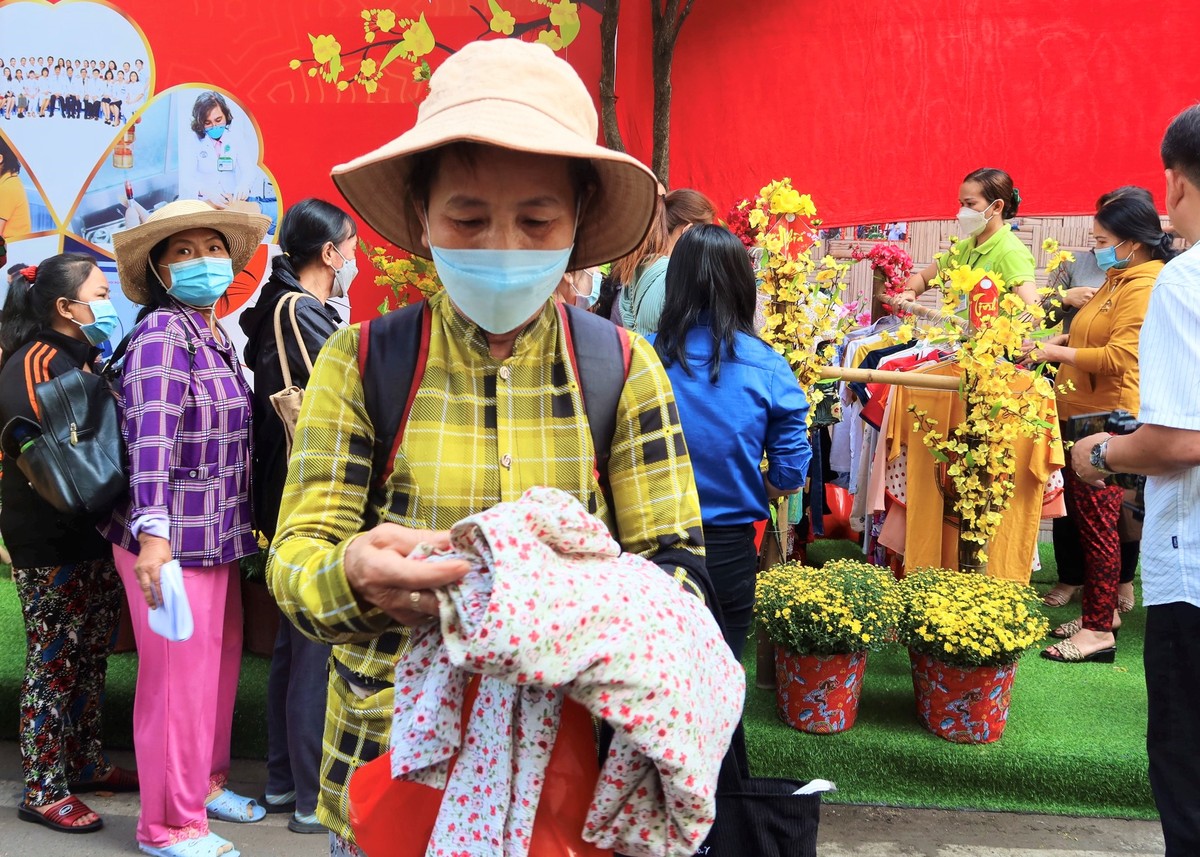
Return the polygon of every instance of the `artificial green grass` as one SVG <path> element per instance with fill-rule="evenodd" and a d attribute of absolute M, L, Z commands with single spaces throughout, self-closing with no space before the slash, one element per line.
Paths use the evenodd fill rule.
<path fill-rule="evenodd" d="M 0 710 L 9 714 L 0 718 L 0 740 L 17 739 L 20 686 L 24 672 L 25 644 L 24 628 L 15 586 L 11 579 L 0 579 Z M 232 754 L 240 758 L 266 758 L 266 688 L 269 660 L 248 654 L 243 659 L 233 725 Z M 116 654 L 109 657 L 103 727 L 105 746 L 116 749 L 132 749 L 132 710 L 137 667 L 136 654 Z"/>
<path fill-rule="evenodd" d="M 858 719 L 852 730 L 836 735 L 807 735 L 783 724 L 775 714 L 773 691 L 756 690 L 753 644 L 746 655 L 748 698 L 745 719 L 751 764 L 756 775 L 832 779 L 839 787 L 830 802 L 1019 811 L 1136 818 L 1156 818 L 1148 783 L 1144 744 L 1146 699 L 1141 656 L 1145 614 L 1140 606 L 1124 617 L 1116 665 L 1051 663 L 1031 652 L 1020 663 L 1015 679 L 1008 725 L 1000 742 L 979 746 L 951 744 L 927 732 L 917 719 L 906 652 L 895 650 L 870 655 Z M 0 579 L 0 710 L 11 713 L 0 719 L 0 739 L 16 739 L 18 700 L 25 648 L 23 627 L 13 582 Z M 268 660 L 247 654 L 243 661 L 233 732 L 233 755 L 244 758 L 266 758 L 265 692 Z M 104 738 L 109 747 L 130 748 L 136 656 L 125 654 L 110 657 Z M 836 556 L 861 556 L 855 544 L 830 541 L 810 545 L 810 560 L 816 565 Z M 1052 552 L 1045 546 L 1035 583 L 1043 590 L 1055 579 Z M 1078 603 L 1047 612 L 1054 625 L 1078 616 Z"/>
<path fill-rule="evenodd" d="M 754 689 L 755 665 L 752 645 L 746 657 L 748 696 L 745 719 L 750 760 L 755 775 L 831 779 L 840 791 L 827 797 L 830 802 L 1141 818 L 1157 818 L 1149 787 L 1145 749 L 1146 696 L 1142 658 L 1145 612 L 1140 606 L 1123 617 L 1116 664 L 1062 664 L 1043 660 L 1034 649 L 1018 663 L 1007 727 L 1001 740 L 987 745 L 954 745 L 928 732 L 917 718 L 907 653 L 896 649 L 869 655 L 857 723 L 848 732 L 832 735 L 809 735 L 785 725 L 776 715 L 773 691 Z M 835 556 L 859 556 L 857 546 L 847 542 L 819 542 L 810 546 L 810 562 L 816 566 Z M 1052 551 L 1043 546 L 1043 569 L 1033 577 L 1040 592 L 1056 580 Z M 1059 609 L 1045 609 L 1053 626 L 1079 615 L 1078 602 Z"/>

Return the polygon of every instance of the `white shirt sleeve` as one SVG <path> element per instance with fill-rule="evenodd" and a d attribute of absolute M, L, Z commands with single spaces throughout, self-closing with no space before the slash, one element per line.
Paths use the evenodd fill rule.
<path fill-rule="evenodd" d="M 1153 289 L 1148 311 L 1141 331 L 1139 349 L 1140 389 L 1141 399 L 1139 417 L 1140 422 L 1174 428 L 1200 431 L 1200 302 L 1196 299 L 1200 289 L 1200 244 L 1170 262 L 1162 271 Z"/>

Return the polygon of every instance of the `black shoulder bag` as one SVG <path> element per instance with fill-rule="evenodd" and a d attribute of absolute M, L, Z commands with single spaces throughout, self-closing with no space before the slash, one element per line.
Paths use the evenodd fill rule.
<path fill-rule="evenodd" d="M 36 385 L 34 391 L 40 417 L 38 421 L 19 416 L 11 419 L 0 434 L 0 442 L 7 460 L 13 461 L 39 496 L 64 515 L 97 517 L 109 511 L 128 487 L 117 401 L 104 376 L 76 369 Z"/>

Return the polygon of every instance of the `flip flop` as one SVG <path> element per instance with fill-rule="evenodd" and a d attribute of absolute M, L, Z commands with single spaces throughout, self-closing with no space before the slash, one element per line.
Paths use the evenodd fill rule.
<path fill-rule="evenodd" d="M 86 814 L 96 814 L 77 797 L 71 796 L 53 808 L 48 814 L 43 814 L 30 807 L 19 805 L 17 809 L 19 818 L 24 821 L 38 824 L 60 832 L 76 834 L 88 833 L 100 830 L 103 826 L 103 820 L 99 818 L 87 825 L 73 825 L 73 821 Z"/>
<path fill-rule="evenodd" d="M 138 847 L 143 853 L 157 857 L 240 857 L 240 852 L 228 841 L 214 833 L 210 832 L 202 837 L 186 839 L 169 846 L 155 847 L 138 842 Z M 229 846 L 229 850 L 224 851 L 219 850 L 225 846 Z"/>
<path fill-rule="evenodd" d="M 69 784 L 70 790 L 74 793 L 109 792 L 117 793 L 130 792 L 135 792 L 139 790 L 139 779 L 136 771 L 113 766 L 108 776 L 102 779 L 77 782 Z"/>
<path fill-rule="evenodd" d="M 266 810 L 258 804 L 256 800 L 239 795 L 226 788 L 222 792 L 207 802 L 205 806 L 208 818 L 234 823 L 251 823 L 259 821 L 266 817 Z"/>

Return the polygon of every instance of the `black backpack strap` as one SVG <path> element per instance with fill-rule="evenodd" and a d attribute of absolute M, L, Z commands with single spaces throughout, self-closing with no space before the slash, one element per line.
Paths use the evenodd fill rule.
<path fill-rule="evenodd" d="M 618 404 L 628 376 L 631 357 L 631 345 L 628 332 L 605 319 L 566 303 L 558 303 L 559 311 L 563 321 L 568 351 L 581 392 L 586 416 L 596 455 L 596 468 L 599 481 L 611 507 L 611 499 L 608 495 L 608 467 L 614 435 Z"/>
<path fill-rule="evenodd" d="M 369 499 L 365 513 L 364 529 L 370 529 L 379 522 L 372 509 L 380 505 L 383 489 L 392 471 L 396 453 L 402 441 L 404 426 L 423 375 L 428 354 L 431 318 L 427 302 L 419 301 L 362 324 L 358 352 L 358 363 L 364 394 L 364 405 L 373 428 L 372 460 Z"/>

